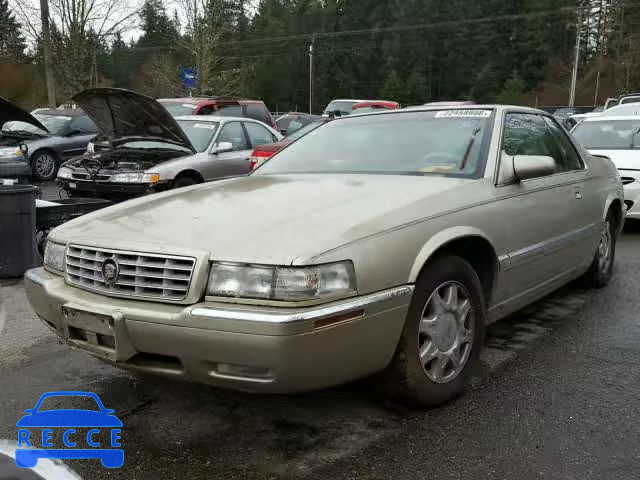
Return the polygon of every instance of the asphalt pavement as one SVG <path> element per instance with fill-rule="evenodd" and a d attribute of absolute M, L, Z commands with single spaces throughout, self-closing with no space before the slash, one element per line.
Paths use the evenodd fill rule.
<path fill-rule="evenodd" d="M 632 226 L 619 242 L 615 275 L 608 289 L 584 290 L 572 285 L 489 329 L 480 372 L 465 395 L 444 407 L 425 411 L 405 409 L 381 397 L 371 379 L 334 389 L 295 396 L 251 395 L 174 381 L 133 375 L 107 365 L 83 353 L 69 350 L 34 316 L 25 298 L 21 281 L 3 282 L 0 296 L 0 439 L 17 440 L 16 422 L 27 408 L 32 408 L 42 393 L 57 390 L 82 390 L 95 392 L 123 423 L 122 443 L 125 454 L 124 466 L 117 470 L 104 469 L 98 460 L 76 460 L 64 462 L 84 479 L 130 478 L 257 479 L 283 478 L 354 479 L 612 479 L 640 479 L 640 333 L 638 287 L 640 280 L 640 228 Z"/>

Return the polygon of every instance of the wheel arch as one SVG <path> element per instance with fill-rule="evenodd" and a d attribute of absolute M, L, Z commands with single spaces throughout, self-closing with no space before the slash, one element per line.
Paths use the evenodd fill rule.
<path fill-rule="evenodd" d="M 196 182 L 200 183 L 204 183 L 204 179 L 202 175 L 196 170 L 192 169 L 186 169 L 181 171 L 174 177 L 173 182 L 177 181 L 180 178 L 191 178 L 195 180 Z"/>
<path fill-rule="evenodd" d="M 607 199 L 602 215 L 602 220 L 605 221 L 610 211 L 613 211 L 616 221 L 616 227 L 619 232 L 624 224 L 624 209 L 622 201 L 618 196 L 614 195 L 610 195 Z"/>
<path fill-rule="evenodd" d="M 468 262 L 475 270 L 481 282 L 486 303 L 488 304 L 494 289 L 499 269 L 499 260 L 494 246 L 488 235 L 474 227 L 455 227 L 439 232 L 428 240 L 417 255 L 411 270 L 408 283 L 415 283 L 422 272 L 432 259 L 445 254 L 449 254 L 461 257 Z"/>

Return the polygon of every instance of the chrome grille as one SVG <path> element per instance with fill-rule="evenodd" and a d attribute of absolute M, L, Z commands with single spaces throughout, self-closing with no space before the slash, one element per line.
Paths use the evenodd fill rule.
<path fill-rule="evenodd" d="M 105 249 L 73 245 L 69 245 L 66 251 L 66 263 L 65 267 L 67 283 L 112 296 L 126 296 L 173 301 L 183 300 L 187 295 L 195 265 L 195 258 Z M 105 281 L 102 271 L 102 263 L 109 258 L 114 259 L 119 266 L 119 273 L 115 283 L 111 285 Z"/>
<path fill-rule="evenodd" d="M 635 182 L 634 181 L 636 180 L 632 177 L 628 177 L 625 176 L 621 177 L 621 180 L 624 186 L 625 185 Z"/>

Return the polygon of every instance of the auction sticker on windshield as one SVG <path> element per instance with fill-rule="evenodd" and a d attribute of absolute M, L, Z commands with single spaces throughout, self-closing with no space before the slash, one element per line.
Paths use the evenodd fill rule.
<path fill-rule="evenodd" d="M 472 109 L 468 110 L 450 110 L 440 111 L 435 114 L 434 118 L 448 118 L 463 117 L 467 118 L 471 117 L 478 118 L 488 118 L 491 114 L 491 110 L 485 110 Z"/>

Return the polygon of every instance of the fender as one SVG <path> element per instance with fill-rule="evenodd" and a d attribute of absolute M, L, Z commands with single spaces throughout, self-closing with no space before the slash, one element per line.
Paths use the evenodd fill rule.
<path fill-rule="evenodd" d="M 602 220 L 605 221 L 610 208 L 612 203 L 617 200 L 620 201 L 622 211 L 621 218 L 618 219 L 618 228 L 621 232 L 624 225 L 624 221 L 626 213 L 626 206 L 623 199 L 624 199 L 623 192 L 609 192 L 606 199 L 602 213 Z"/>
<path fill-rule="evenodd" d="M 430 238 L 423 246 L 418 253 L 415 259 L 410 272 L 408 283 L 415 283 L 420 272 L 425 264 L 437 250 L 454 240 L 466 237 L 480 237 L 487 241 L 490 245 L 495 246 L 490 237 L 476 227 L 468 226 L 455 226 L 439 232 Z"/>

